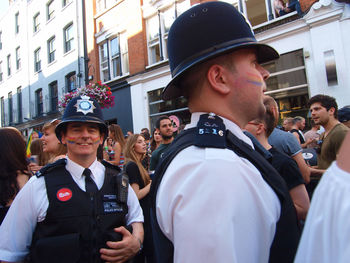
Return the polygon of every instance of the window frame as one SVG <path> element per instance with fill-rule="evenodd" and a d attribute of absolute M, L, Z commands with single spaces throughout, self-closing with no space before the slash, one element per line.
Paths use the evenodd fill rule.
<path fill-rule="evenodd" d="M 18 121 L 16 122 L 21 123 L 23 121 L 22 110 L 22 90 L 21 86 L 17 88 L 17 115 Z"/>
<path fill-rule="evenodd" d="M 16 59 L 16 70 L 19 70 L 21 67 L 21 63 L 20 50 L 20 46 L 18 46 L 15 51 Z"/>
<path fill-rule="evenodd" d="M 74 49 L 73 40 L 74 42 L 74 35 L 73 28 L 74 30 L 73 23 L 72 21 L 71 23 L 70 23 L 64 27 L 63 33 L 64 35 L 64 53 L 66 53 Z M 67 33 L 70 31 L 68 30 L 72 30 L 71 34 L 71 38 L 69 38 L 69 34 L 67 39 Z"/>
<path fill-rule="evenodd" d="M 76 90 L 77 88 L 76 86 L 77 76 L 75 71 L 69 73 L 65 76 L 66 92 L 71 92 Z M 73 89 L 69 87 L 72 87 L 72 85 L 68 85 L 70 84 L 73 83 L 73 88 Z M 72 81 L 71 79 L 74 75 L 74 80 Z"/>
<path fill-rule="evenodd" d="M 19 32 L 19 13 L 18 11 L 15 15 L 15 34 L 18 34 Z"/>
<path fill-rule="evenodd" d="M 35 33 L 39 31 L 40 29 L 40 12 L 36 13 L 33 17 L 33 33 Z"/>
<path fill-rule="evenodd" d="M 3 80 L 3 76 L 2 63 L 4 62 L 0 61 L 0 84 Z"/>
<path fill-rule="evenodd" d="M 54 18 L 54 15 L 55 11 L 53 3 L 54 3 L 54 0 L 49 0 L 51 1 L 47 2 L 46 7 L 46 11 L 47 17 L 46 15 L 47 21 L 49 21 Z"/>
<path fill-rule="evenodd" d="M 53 81 L 54 82 L 49 83 L 49 87 L 50 103 L 50 111 L 53 112 L 57 112 L 58 110 L 58 84 L 57 80 Z"/>
<path fill-rule="evenodd" d="M 40 57 L 41 47 L 37 48 L 34 52 L 34 72 L 40 72 L 41 70 L 41 59 Z"/>
<path fill-rule="evenodd" d="M 7 59 L 7 71 L 8 77 L 11 76 L 11 72 L 12 74 L 11 69 L 11 54 L 8 54 Z"/>
<path fill-rule="evenodd" d="M 8 111 L 9 115 L 9 125 L 12 125 L 13 121 L 13 101 L 12 92 L 9 92 L 8 95 L 8 109 L 9 113 Z"/>
<path fill-rule="evenodd" d="M 47 44 L 48 60 L 48 64 L 49 64 L 55 61 L 56 60 L 55 55 L 56 50 L 55 45 L 55 40 L 56 42 L 55 36 L 53 36 L 47 40 Z M 52 47 L 52 51 L 51 49 Z"/>
<path fill-rule="evenodd" d="M 35 91 L 36 113 L 36 116 L 42 116 L 44 112 L 43 111 L 43 90 L 44 89 L 40 88 Z"/>

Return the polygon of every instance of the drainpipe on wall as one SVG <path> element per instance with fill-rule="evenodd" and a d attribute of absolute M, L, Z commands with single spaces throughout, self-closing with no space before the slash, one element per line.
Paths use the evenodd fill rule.
<path fill-rule="evenodd" d="M 85 0 L 82 0 L 82 11 L 83 35 L 83 39 L 84 57 L 84 77 L 85 83 L 87 86 L 89 82 L 88 71 L 88 64 L 89 60 L 87 52 L 87 48 L 86 31 L 86 15 Z"/>

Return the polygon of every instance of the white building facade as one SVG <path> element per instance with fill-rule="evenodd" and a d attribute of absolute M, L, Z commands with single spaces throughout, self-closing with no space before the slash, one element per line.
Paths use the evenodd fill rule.
<path fill-rule="evenodd" d="M 70 0 L 18 0 L 10 2 L 9 11 L 1 18 L 0 25 L 1 38 L 0 67 L 1 126 L 15 126 L 26 135 L 33 129 L 39 130 L 44 123 L 60 116 L 58 105 L 58 99 L 65 93 L 71 91 L 84 84 L 84 50 L 82 8 L 82 1 Z"/>
<path fill-rule="evenodd" d="M 295 11 L 278 18 L 273 10 L 273 1 L 250 0 L 246 1 L 238 0 L 226 0 L 247 16 L 252 24 L 257 39 L 272 46 L 281 54 L 281 58 L 276 62 L 265 65 L 271 73 L 266 93 L 272 95 L 278 102 L 281 112 L 281 118 L 289 116 L 308 116 L 307 100 L 317 94 L 325 94 L 335 97 L 339 107 L 350 105 L 350 52 L 349 48 L 350 37 L 349 33 L 350 23 L 350 4 L 331 0 L 321 0 L 313 4 L 310 9 L 301 16 Z M 146 72 L 128 78 L 128 82 L 131 86 L 132 109 L 134 130 L 138 132 L 141 128 L 146 127 L 153 129 L 157 117 L 163 114 L 177 116 L 183 123 L 187 123 L 190 116 L 185 98 L 165 102 L 161 100 L 160 95 L 161 91 L 171 79 L 166 50 L 167 35 L 170 25 L 177 15 L 190 7 L 190 0 L 180 1 L 150 0 L 143 3 L 143 15 L 146 23 L 149 65 Z"/>

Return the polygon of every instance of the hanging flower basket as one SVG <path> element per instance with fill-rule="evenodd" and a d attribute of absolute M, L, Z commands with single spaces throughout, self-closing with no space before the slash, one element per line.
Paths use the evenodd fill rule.
<path fill-rule="evenodd" d="M 76 91 L 71 92 L 64 94 L 58 103 L 59 107 L 64 110 L 68 104 L 71 99 L 77 96 L 80 96 L 85 95 L 96 100 L 98 102 L 102 109 L 104 108 L 108 108 L 113 107 L 115 103 L 114 102 L 115 97 L 112 94 L 110 87 L 98 81 L 97 83 L 91 83 L 86 86 L 78 88 Z"/>

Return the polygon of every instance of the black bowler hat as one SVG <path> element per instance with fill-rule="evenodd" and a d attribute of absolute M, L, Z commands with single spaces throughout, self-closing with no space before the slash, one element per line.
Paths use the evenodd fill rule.
<path fill-rule="evenodd" d="M 62 120 L 56 127 L 55 132 L 57 137 L 61 142 L 61 133 L 66 125 L 70 122 L 85 122 L 94 123 L 98 124 L 100 129 L 101 133 L 103 133 L 105 138 L 107 137 L 108 133 L 108 126 L 104 123 L 101 108 L 97 101 L 93 99 L 88 96 L 78 96 L 71 99 L 66 108 L 63 115 Z"/>
<path fill-rule="evenodd" d="M 162 98 L 166 100 L 178 97 L 182 95 L 179 82 L 180 79 L 186 71 L 195 65 L 222 54 L 231 52 L 237 49 L 249 47 L 254 47 L 257 51 L 258 63 L 264 63 L 279 58 L 278 52 L 274 49 L 266 44 L 258 43 L 250 26 L 243 15 L 232 5 L 222 2 L 208 2 L 194 6 L 185 12 L 175 20 L 170 29 L 168 36 L 168 53 L 171 72 L 173 78 L 163 91 Z"/>

